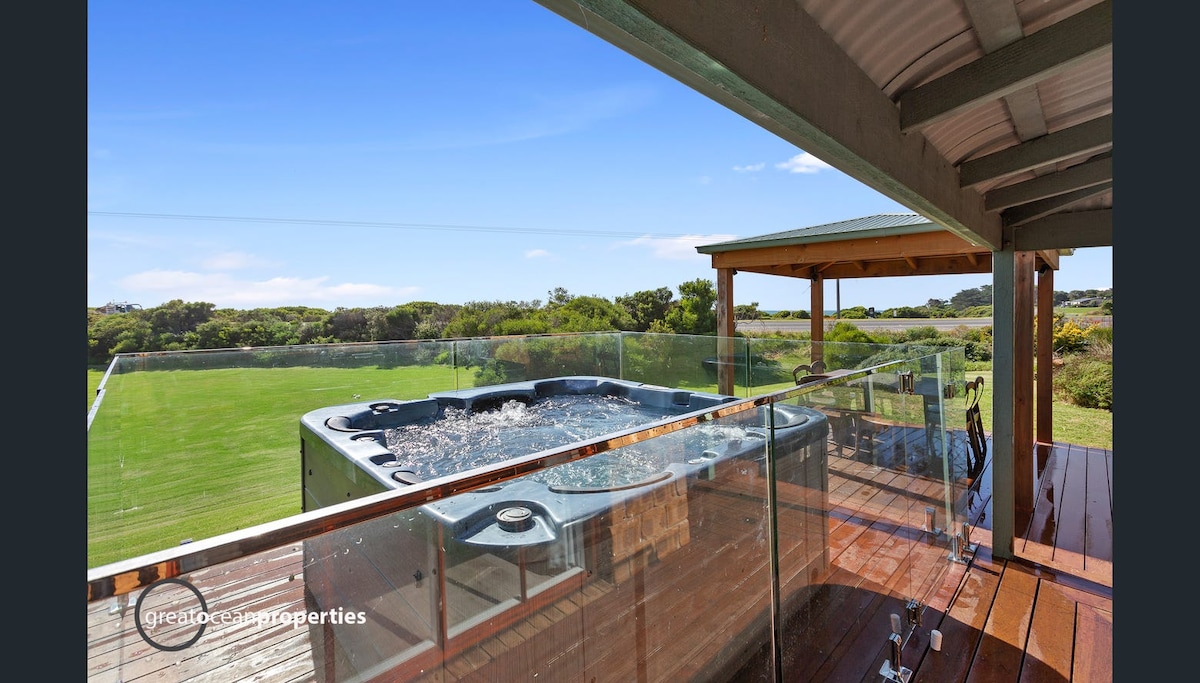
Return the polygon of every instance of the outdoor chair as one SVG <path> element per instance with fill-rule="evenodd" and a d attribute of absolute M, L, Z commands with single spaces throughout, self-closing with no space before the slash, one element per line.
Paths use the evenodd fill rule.
<path fill-rule="evenodd" d="M 796 386 L 825 378 L 825 365 L 823 361 L 818 360 L 808 364 L 801 364 L 796 366 L 792 371 Z M 802 371 L 805 374 L 801 375 Z"/>
<path fill-rule="evenodd" d="M 966 422 L 967 442 L 970 450 L 968 463 L 967 480 L 968 486 L 974 485 L 983 470 L 987 452 L 987 446 L 979 404 L 982 394 L 984 379 L 980 375 L 974 380 L 966 382 L 965 389 L 966 407 Z"/>

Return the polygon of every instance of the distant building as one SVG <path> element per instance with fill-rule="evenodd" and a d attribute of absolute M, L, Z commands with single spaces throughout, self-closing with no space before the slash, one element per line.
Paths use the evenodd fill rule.
<path fill-rule="evenodd" d="M 141 304 L 122 302 L 114 302 L 110 301 L 105 305 L 96 309 L 101 313 L 105 314 L 122 313 L 127 313 L 136 310 L 142 310 Z"/>
<path fill-rule="evenodd" d="M 1098 307 L 1102 305 L 1105 299 L 1098 297 L 1088 297 L 1074 300 L 1069 300 L 1063 303 L 1063 306 L 1070 307 Z"/>

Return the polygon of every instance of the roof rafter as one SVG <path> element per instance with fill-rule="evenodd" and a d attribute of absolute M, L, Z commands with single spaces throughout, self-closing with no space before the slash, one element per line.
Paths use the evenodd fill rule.
<path fill-rule="evenodd" d="M 1113 166 L 1111 153 L 1107 153 L 1092 160 L 1071 167 L 1062 171 L 1046 175 L 1027 181 L 992 190 L 985 195 L 985 204 L 989 210 L 1002 210 L 1018 205 L 1089 187 L 1113 180 Z"/>
<path fill-rule="evenodd" d="M 1112 209 L 1107 209 L 1060 213 L 1047 216 L 1010 230 L 1014 248 L 1019 251 L 1032 251 L 1064 248 L 1065 244 L 1073 248 L 1112 246 L 1113 242 Z"/>
<path fill-rule="evenodd" d="M 985 156 L 963 162 L 959 167 L 960 185 L 966 187 L 1033 169 L 1039 166 L 1105 150 L 1112 147 L 1113 142 L 1111 113 L 1069 128 L 1052 133 Z"/>
<path fill-rule="evenodd" d="M 899 100 L 902 132 L 910 132 L 941 121 L 985 102 L 1000 99 L 1060 73 L 1082 61 L 1112 51 L 1112 0 L 1106 0 L 1022 39 L 1008 44 L 939 78 L 901 94 Z"/>
<path fill-rule="evenodd" d="M 1035 220 L 1063 210 L 1080 202 L 1112 189 L 1113 183 L 1110 181 L 1082 189 L 1014 207 L 1003 212 L 1002 216 L 1006 227 L 1018 227 Z"/>

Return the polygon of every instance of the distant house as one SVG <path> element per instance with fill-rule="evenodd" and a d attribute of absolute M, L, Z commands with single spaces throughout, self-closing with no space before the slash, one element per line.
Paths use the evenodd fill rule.
<path fill-rule="evenodd" d="M 1105 299 L 1098 297 L 1088 297 L 1064 302 L 1062 306 L 1069 307 L 1098 307 L 1102 305 Z"/>
<path fill-rule="evenodd" d="M 105 306 L 97 308 L 99 312 L 104 314 L 123 313 L 127 313 L 136 310 L 142 310 L 142 306 L 136 303 L 116 302 L 109 301 Z"/>

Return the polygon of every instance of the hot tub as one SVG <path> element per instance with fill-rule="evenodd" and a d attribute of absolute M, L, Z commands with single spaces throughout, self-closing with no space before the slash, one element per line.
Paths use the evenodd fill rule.
<path fill-rule="evenodd" d="M 737 398 L 601 377 L 575 376 L 434 393 L 425 399 L 403 401 L 388 399 L 334 406 L 311 411 L 301 418 L 301 445 L 304 474 L 303 510 L 307 511 L 365 496 L 628 430 L 634 430 L 671 417 L 710 409 Z M 519 480 L 428 506 L 456 526 L 456 539 L 470 541 L 467 508 L 501 505 L 506 498 L 534 503 L 534 514 L 556 528 L 567 522 L 565 507 L 576 517 L 595 508 L 585 502 L 588 493 L 612 493 L 661 483 L 680 476 L 703 476 L 718 460 L 761 455 L 767 438 L 762 410 L 748 413 L 741 425 L 698 425 L 678 433 L 666 435 L 641 448 L 635 445 L 525 477 Z M 805 407 L 779 404 L 774 407 L 775 436 L 781 459 L 814 444 L 823 444 L 828 428 L 824 414 Z M 611 505 L 612 495 L 595 498 L 598 505 Z M 565 498 L 548 494 L 572 494 L 570 503 L 554 504 Z M 517 540 L 512 536 L 500 536 L 503 545 Z M 490 543 L 486 534 L 475 542 Z"/>
<path fill-rule="evenodd" d="M 565 584 L 601 579 L 616 585 L 629 578 L 646 559 L 661 559 L 689 542 L 688 493 L 691 480 L 715 478 L 721 467 L 735 466 L 758 473 L 765 470 L 768 435 L 765 406 L 711 423 L 701 423 L 642 442 L 425 505 L 353 535 L 334 534 L 305 542 L 306 584 L 318 609 L 353 609 L 351 595 L 405 594 L 404 608 L 380 622 L 408 624 L 408 652 L 415 653 L 484 625 L 498 614 Z M 376 400 L 321 408 L 303 415 L 300 423 L 304 510 L 309 511 L 361 497 L 637 429 L 678 416 L 712 409 L 737 398 L 594 376 L 572 376 L 434 393 L 421 400 Z M 779 479 L 825 491 L 826 417 L 807 407 L 778 404 L 773 407 L 776 472 Z M 359 672 L 383 656 L 361 625 L 340 636 L 332 669 Z M 811 551 L 814 558 L 825 558 L 823 534 Z"/>

